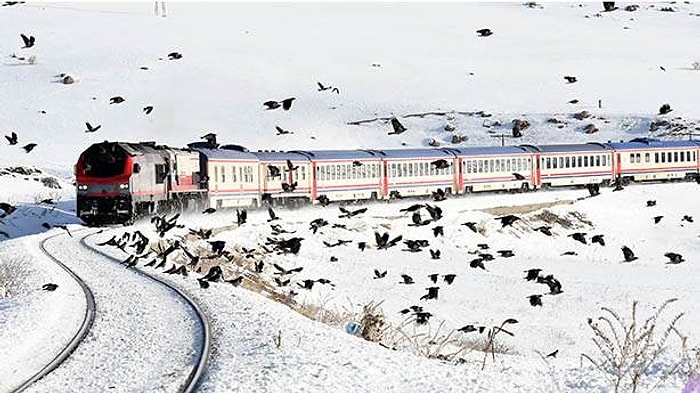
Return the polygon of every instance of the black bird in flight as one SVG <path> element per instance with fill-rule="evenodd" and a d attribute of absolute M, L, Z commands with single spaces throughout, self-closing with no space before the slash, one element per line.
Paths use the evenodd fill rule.
<path fill-rule="evenodd" d="M 483 259 L 481 258 L 477 258 L 470 261 L 470 264 L 469 264 L 471 268 L 480 268 L 486 271 L 485 266 L 483 263 Z"/>
<path fill-rule="evenodd" d="M 549 357 L 556 358 L 556 357 L 558 353 L 558 349 L 546 355 L 545 357 Z"/>
<path fill-rule="evenodd" d="M 460 225 L 466 226 L 474 232 L 477 233 L 478 231 L 475 222 L 467 222 Z"/>
<path fill-rule="evenodd" d="M 568 235 L 568 237 L 572 237 L 573 239 L 582 243 L 583 244 L 587 244 L 586 237 L 585 239 L 586 233 L 582 233 L 578 232 L 576 233 L 575 233 Z"/>
<path fill-rule="evenodd" d="M 266 221 L 269 222 L 276 220 L 279 220 L 279 218 L 271 207 L 269 208 L 268 209 L 268 213 L 270 218 Z"/>
<path fill-rule="evenodd" d="M 210 207 L 208 208 L 203 211 L 202 210 L 202 214 L 211 214 L 217 211 L 215 210 L 217 209 Z"/>
<path fill-rule="evenodd" d="M 449 167 L 451 165 L 450 164 L 447 160 L 443 159 L 439 159 L 430 163 L 430 165 L 434 166 L 437 169 L 445 169 Z"/>
<path fill-rule="evenodd" d="M 172 52 L 167 55 L 170 61 L 171 60 L 177 60 L 182 58 L 182 54 L 178 52 Z"/>
<path fill-rule="evenodd" d="M 16 133 L 14 132 L 12 132 L 10 136 L 5 136 L 9 143 L 9 145 L 16 145 L 18 142 L 18 137 Z"/>
<path fill-rule="evenodd" d="M 429 290 L 428 291 L 428 293 L 420 298 L 420 300 L 425 300 L 438 299 L 438 293 L 439 287 L 430 287 L 425 289 Z"/>
<path fill-rule="evenodd" d="M 429 251 L 431 255 L 431 259 L 435 260 L 440 259 L 441 251 L 438 249 L 435 250 L 429 249 Z"/>
<path fill-rule="evenodd" d="M 548 236 L 552 236 L 551 227 L 552 226 L 541 226 L 533 230 L 538 231 Z"/>
<path fill-rule="evenodd" d="M 393 131 L 388 133 L 388 135 L 397 135 L 402 133 L 406 131 L 407 130 L 399 121 L 396 117 L 392 117 L 390 121 L 393 129 Z"/>
<path fill-rule="evenodd" d="M 421 204 L 414 204 L 407 208 L 401 209 L 398 211 L 403 212 L 413 212 L 423 207 L 423 205 Z"/>
<path fill-rule="evenodd" d="M 109 99 L 109 103 L 112 104 L 118 104 L 124 102 L 125 100 L 123 97 L 119 96 L 114 96 Z"/>
<path fill-rule="evenodd" d="M 292 97 L 291 98 L 287 98 L 283 100 L 280 102 L 282 105 L 283 110 L 285 110 L 286 111 L 290 109 L 292 105 L 292 102 L 297 98 Z"/>
<path fill-rule="evenodd" d="M 444 230 L 443 226 L 437 226 L 432 229 L 434 236 L 434 237 L 443 236 L 444 238 Z"/>
<path fill-rule="evenodd" d="M 569 84 L 577 82 L 577 78 L 572 76 L 564 76 L 564 78 Z"/>
<path fill-rule="evenodd" d="M 536 281 L 539 276 L 540 271 L 541 273 L 541 269 L 535 268 L 527 270 L 526 270 L 527 276 L 524 278 L 528 281 Z"/>
<path fill-rule="evenodd" d="M 498 250 L 497 253 L 499 253 L 501 257 L 505 258 L 509 258 L 514 256 L 514 254 L 512 250 Z"/>
<path fill-rule="evenodd" d="M 634 253 L 630 248 L 626 246 L 622 246 L 621 249 L 623 253 L 625 261 L 626 262 L 631 262 L 639 258 L 634 255 Z"/>
<path fill-rule="evenodd" d="M 387 271 L 380 272 L 379 270 L 375 269 L 374 270 L 374 279 L 379 279 L 383 278 L 387 275 Z"/>
<path fill-rule="evenodd" d="M 567 102 L 570 104 L 576 104 L 580 101 L 578 99 L 574 99 Z"/>
<path fill-rule="evenodd" d="M 154 107 L 149 105 L 149 106 L 144 107 L 143 110 L 147 115 L 151 113 L 153 111 Z"/>
<path fill-rule="evenodd" d="M 30 153 L 37 145 L 36 143 L 30 143 L 22 147 L 25 151 L 26 153 Z"/>
<path fill-rule="evenodd" d="M 352 211 L 348 210 L 341 206 L 339 206 L 339 210 L 344 214 L 339 215 L 339 218 L 349 218 L 366 212 L 368 208 L 362 208 Z"/>
<path fill-rule="evenodd" d="M 57 289 L 58 285 L 53 283 L 47 283 L 42 286 L 42 290 L 51 291 L 53 291 Z"/>
<path fill-rule="evenodd" d="M 85 133 L 90 133 L 95 132 L 101 128 L 101 125 L 96 125 L 98 126 L 94 127 L 88 122 L 85 123 L 87 129 L 86 129 Z"/>
<path fill-rule="evenodd" d="M 656 206 L 656 200 L 649 200 L 646 202 L 646 206 L 648 207 L 651 207 Z"/>
<path fill-rule="evenodd" d="M 514 215 L 508 215 L 504 216 L 495 218 L 496 220 L 500 220 L 501 222 L 502 227 L 508 226 L 512 226 L 512 225 L 515 221 L 520 220 L 520 218 Z"/>
<path fill-rule="evenodd" d="M 266 106 L 266 110 L 273 110 L 278 108 L 282 105 L 279 102 L 275 101 L 267 101 L 262 104 L 265 106 Z"/>
<path fill-rule="evenodd" d="M 34 46 L 35 42 L 35 38 L 34 36 L 30 36 L 28 37 L 24 34 L 20 34 L 25 46 L 21 48 L 29 48 Z"/>
<path fill-rule="evenodd" d="M 693 223 L 694 221 L 692 216 L 688 215 L 684 215 L 681 221 L 686 221 L 690 223 Z"/>
<path fill-rule="evenodd" d="M 291 131 L 285 130 L 278 126 L 276 126 L 277 134 L 275 135 L 281 135 L 292 134 L 295 132 Z"/>
<path fill-rule="evenodd" d="M 682 256 L 682 255 L 672 252 L 668 252 L 664 254 L 669 260 L 670 261 L 666 263 L 668 264 L 679 264 L 685 261 Z"/>
<path fill-rule="evenodd" d="M 331 92 L 333 92 L 337 94 L 339 94 L 339 88 L 328 85 L 330 86 L 324 86 L 321 82 L 317 82 L 317 83 L 319 87 L 318 91 L 321 92 L 319 91 L 331 90 Z"/>
<path fill-rule="evenodd" d="M 449 285 L 451 285 L 456 277 L 456 274 L 447 274 L 442 276 L 445 282 Z"/>
<path fill-rule="evenodd" d="M 657 216 L 653 217 L 654 221 L 655 224 L 658 224 L 664 216 Z"/>
<path fill-rule="evenodd" d="M 477 35 L 480 37 L 487 37 L 493 34 L 493 33 L 490 29 L 486 28 L 484 28 L 476 31 Z"/>
<path fill-rule="evenodd" d="M 403 282 L 398 282 L 401 284 L 414 284 L 414 281 L 412 277 L 408 275 L 404 274 L 401 274 L 401 276 L 403 280 Z"/>
<path fill-rule="evenodd" d="M 527 297 L 529 299 L 530 305 L 534 307 L 537 306 L 542 306 L 542 301 L 541 299 L 542 295 L 531 295 Z"/>

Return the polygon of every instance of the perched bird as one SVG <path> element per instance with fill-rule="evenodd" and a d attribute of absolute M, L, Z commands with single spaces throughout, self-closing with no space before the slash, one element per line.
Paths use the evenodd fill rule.
<path fill-rule="evenodd" d="M 479 37 L 487 37 L 493 34 L 493 33 L 490 29 L 486 28 L 483 28 L 475 31 Z"/>
<path fill-rule="evenodd" d="M 28 37 L 24 34 L 20 34 L 25 46 L 21 48 L 29 48 L 34 46 L 35 42 L 35 38 L 34 36 L 30 36 Z"/>
<path fill-rule="evenodd" d="M 331 202 L 329 198 L 325 195 L 321 195 L 316 198 L 316 200 L 324 207 L 328 206 Z"/>
<path fill-rule="evenodd" d="M 597 243 L 601 245 L 601 246 L 605 246 L 605 242 L 603 238 L 604 235 L 602 234 L 598 234 L 600 235 L 594 235 L 591 240 L 592 243 Z"/>
<path fill-rule="evenodd" d="M 635 260 L 639 258 L 634 255 L 634 253 L 630 248 L 626 246 L 622 246 L 621 249 L 623 253 L 625 261 L 626 262 L 630 262 Z"/>
<path fill-rule="evenodd" d="M 451 285 L 456 277 L 456 274 L 447 274 L 442 276 L 445 282 L 449 285 Z"/>
<path fill-rule="evenodd" d="M 531 295 L 527 297 L 529 299 L 530 305 L 534 307 L 537 306 L 542 306 L 542 301 L 541 299 L 542 295 Z"/>
<path fill-rule="evenodd" d="M 659 223 L 664 216 L 655 216 L 654 218 L 653 216 L 654 223 L 657 224 Z"/>
<path fill-rule="evenodd" d="M 16 133 L 14 132 L 12 132 L 10 136 L 5 136 L 9 143 L 9 145 L 16 145 L 18 142 L 18 137 Z"/>
<path fill-rule="evenodd" d="M 233 285 L 234 287 L 238 287 L 242 282 L 244 278 L 242 275 L 234 279 L 228 280 L 224 280 L 224 281 Z"/>
<path fill-rule="evenodd" d="M 580 242 L 583 244 L 587 244 L 586 237 L 585 239 L 586 233 L 582 233 L 578 232 L 568 235 L 567 236 L 567 237 L 571 237 L 575 240 Z"/>
<path fill-rule="evenodd" d="M 445 191 L 440 188 L 439 188 L 435 191 L 431 191 L 431 193 L 432 197 L 435 202 L 438 202 L 446 200 L 446 195 Z"/>
<path fill-rule="evenodd" d="M 202 278 L 197 279 L 197 280 L 199 284 L 202 289 L 205 289 L 209 288 L 210 285 L 208 281 Z"/>
<path fill-rule="evenodd" d="M 387 271 L 380 272 L 379 270 L 375 269 L 374 270 L 374 279 L 379 279 L 383 278 L 387 275 Z"/>
<path fill-rule="evenodd" d="M 22 147 L 25 151 L 26 153 L 30 153 L 37 145 L 36 143 L 30 143 Z"/>
<path fill-rule="evenodd" d="M 564 78 L 569 84 L 577 82 L 577 78 L 572 76 L 564 76 Z"/>
<path fill-rule="evenodd" d="M 211 214 L 217 211 L 215 210 L 217 209 L 210 207 L 208 208 L 203 211 L 202 210 L 202 214 Z"/>
<path fill-rule="evenodd" d="M 124 102 L 125 100 L 123 97 L 119 96 L 114 96 L 109 99 L 109 103 L 112 104 L 118 104 Z"/>
<path fill-rule="evenodd" d="M 508 215 L 504 216 L 495 218 L 496 220 L 500 220 L 501 222 L 502 227 L 508 226 L 512 226 L 512 225 L 515 221 L 520 220 L 520 218 L 514 215 Z"/>
<path fill-rule="evenodd" d="M 672 110 L 669 104 L 665 103 L 660 107 L 659 112 L 660 115 L 664 115 L 670 113 Z"/>
<path fill-rule="evenodd" d="M 202 139 L 206 141 L 208 143 L 215 146 L 218 146 L 217 139 L 216 140 L 217 135 L 216 133 L 212 133 L 210 132 L 200 137 L 200 139 Z"/>
<path fill-rule="evenodd" d="M 87 129 L 86 129 L 85 133 L 90 133 L 95 132 L 101 128 L 101 125 L 96 125 L 98 126 L 94 127 L 88 122 L 85 123 Z"/>
<path fill-rule="evenodd" d="M 540 271 L 541 273 L 541 269 L 535 268 L 527 270 L 526 270 L 527 276 L 524 278 L 528 281 L 536 281 L 539 276 Z"/>
<path fill-rule="evenodd" d="M 255 272 L 258 273 L 262 273 L 264 269 L 264 263 L 262 260 L 255 263 Z"/>
<path fill-rule="evenodd" d="M 525 180 L 525 177 L 522 175 L 518 173 L 512 173 L 513 177 L 514 175 L 515 180 Z"/>
<path fill-rule="evenodd" d="M 668 252 L 664 254 L 669 260 L 670 261 L 666 263 L 668 264 L 677 264 L 681 263 L 685 261 L 682 256 L 682 255 L 672 252 Z"/>
<path fill-rule="evenodd" d="M 366 247 L 366 242 L 358 242 L 358 248 L 362 251 L 364 251 Z"/>
<path fill-rule="evenodd" d="M 399 121 L 396 117 L 392 117 L 390 121 L 391 125 L 392 125 L 393 131 L 388 133 L 388 135 L 397 135 L 402 133 L 406 131 L 407 130 Z"/>
<path fill-rule="evenodd" d="M 362 162 L 356 160 L 352 162 L 352 165 L 355 167 L 359 167 L 363 165 Z"/>
<path fill-rule="evenodd" d="M 401 275 L 403 282 L 398 282 L 401 284 L 414 284 L 414 281 L 412 277 L 408 275 L 404 274 L 401 274 Z"/>
<path fill-rule="evenodd" d="M 420 325 L 426 324 L 428 320 L 432 315 L 431 313 L 427 312 L 417 312 L 414 314 L 416 318 L 416 323 Z"/>
<path fill-rule="evenodd" d="M 552 236 L 551 227 L 552 226 L 541 226 L 533 230 L 538 231 L 548 236 Z"/>
<path fill-rule="evenodd" d="M 147 115 L 151 113 L 153 111 L 154 107 L 149 105 L 149 106 L 144 107 L 143 110 Z"/>
<path fill-rule="evenodd" d="M 428 204 L 425 204 L 425 207 L 431 217 L 432 221 L 437 221 L 442 218 L 442 210 L 438 205 L 432 206 Z"/>
<path fill-rule="evenodd" d="M 217 240 L 215 241 L 209 241 L 209 243 L 212 247 L 212 252 L 219 254 L 223 252 L 226 242 L 221 240 Z"/>
<path fill-rule="evenodd" d="M 246 209 L 240 210 L 237 209 L 236 211 L 237 217 L 237 225 L 241 226 L 247 222 L 247 211 Z"/>

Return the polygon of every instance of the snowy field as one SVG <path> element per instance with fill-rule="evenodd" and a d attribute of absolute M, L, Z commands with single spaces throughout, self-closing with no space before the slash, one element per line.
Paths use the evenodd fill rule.
<path fill-rule="evenodd" d="M 152 317 L 150 332 L 165 320 L 174 332 L 130 341 L 123 325 L 110 345 L 110 324 L 98 324 L 86 347 L 75 352 L 65 365 L 33 388 L 37 391 L 120 391 L 169 390 L 171 374 L 149 369 L 164 347 L 172 346 L 172 364 L 187 357 L 188 322 L 144 306 L 137 296 L 154 292 L 163 304 L 178 303 L 156 287 L 142 291 L 132 272 L 108 260 L 79 250 L 72 171 L 79 152 L 102 140 L 144 141 L 180 146 L 216 131 L 220 141 L 260 149 L 423 147 L 432 139 L 444 146 L 488 146 L 501 144 L 494 135 L 509 133 L 513 118 L 529 120 L 521 138 L 506 143 L 533 144 L 618 140 L 644 136 L 677 139 L 696 128 L 700 113 L 697 101 L 700 6 L 684 3 L 641 3 L 638 9 L 603 12 L 601 3 L 547 3 L 531 7 L 518 3 L 167 3 L 167 17 L 154 16 L 152 3 L 35 3 L 0 6 L 0 79 L 4 136 L 16 131 L 19 144 L 0 146 L 0 201 L 19 207 L 0 221 L 0 360 L 0 391 L 9 390 L 42 367 L 73 334 L 85 307 L 77 286 L 37 249 L 41 240 L 56 233 L 58 256 L 103 293 L 96 304 L 108 323 L 118 316 Z M 606 188 L 592 199 L 584 189 L 515 194 L 481 194 L 439 202 L 410 200 L 345 207 L 369 210 L 351 218 L 339 218 L 338 205 L 277 211 L 281 228 L 294 233 L 273 234 L 266 211 L 250 211 L 248 223 L 237 227 L 235 212 L 189 213 L 178 220 L 186 226 L 164 236 L 208 256 L 211 245 L 188 234 L 190 229 L 224 228 L 208 240 L 223 240 L 235 259 L 225 266 L 226 279 L 246 276 L 240 287 L 218 282 L 202 290 L 193 271 L 184 279 L 139 264 L 138 268 L 177 284 L 200 304 L 211 320 L 215 348 L 200 391 L 331 391 L 608 392 L 612 385 L 580 354 L 598 355 L 588 318 L 596 319 L 607 306 L 629 319 L 632 302 L 637 301 L 642 322 L 667 299 L 676 299 L 662 315 L 660 330 L 681 312 L 677 327 L 689 349 L 700 342 L 700 295 L 697 282 L 700 247 L 698 184 L 692 183 L 633 185 L 618 193 Z M 671 332 L 667 349 L 645 374 L 642 391 L 681 392 L 693 362 L 683 363 L 678 373 L 654 385 L 682 357 L 678 334 Z M 385 338 L 372 343 L 345 333 L 345 327 L 372 301 L 384 319 Z M 412 213 L 399 211 L 421 202 L 442 208 L 442 217 L 424 226 L 412 226 Z M 263 253 L 266 238 L 303 238 L 299 254 Z M 487 331 L 510 318 L 517 320 L 495 339 L 497 353 L 482 366 Z M 138 229 L 155 241 L 158 236 L 147 221 L 131 227 L 112 228 L 96 236 L 95 242 Z M 562 293 L 552 294 L 549 285 L 524 279 L 529 268 L 560 281 Z M 328 323 L 315 322 L 255 291 L 263 285 L 297 309 Z M 263 101 L 296 98 L 290 111 L 265 111 Z M 393 247 L 378 250 L 374 232 L 404 237 Z M 397 116 L 409 131 L 397 136 L 389 136 L 389 116 Z M 409 253 L 404 240 L 427 240 L 430 245 Z M 425 325 L 417 322 L 411 305 L 431 314 Z M 447 361 L 426 358 L 425 351 L 435 356 L 467 348 Z M 39 174 L 4 173 L 17 166 L 41 169 Z M 116 383 L 124 371 L 136 376 L 133 387 Z M 37 37 L 34 47 L 24 49 L 20 33 Z M 510 214 L 521 218 L 505 228 L 496 218 Z M 320 217 L 329 223 L 314 234 L 309 222 Z M 639 259 L 626 263 L 621 247 L 628 246 Z M 339 93 L 317 90 L 317 82 L 338 87 Z M 273 263 L 287 270 L 302 267 L 300 272 L 280 276 Z M 53 225 L 66 225 L 78 239 L 71 239 Z M 684 262 L 670 265 L 669 251 L 683 256 Z M 63 72 L 75 77 L 73 85 L 59 83 Z M 659 107 L 668 102 L 674 111 L 659 116 Z M 454 133 L 468 137 L 461 145 L 451 143 Z M 45 177 L 55 178 L 60 188 L 47 188 Z M 103 247 L 104 252 L 126 259 L 118 249 Z M 275 125 L 295 132 L 276 137 Z M 48 282 L 59 284 L 55 292 L 40 290 Z M 480 37 L 474 31 L 490 27 L 492 36 Z M 595 135 L 583 132 L 589 123 L 600 129 Z M 541 306 L 531 306 L 529 296 L 540 295 Z M 20 148 L 28 143 L 38 143 L 30 154 Z M 102 128 L 87 134 L 85 121 Z M 591 115 L 580 121 L 572 116 L 585 110 Z M 437 287 L 437 299 L 420 299 Z M 585 232 L 586 245 L 570 237 Z M 441 349 L 431 339 L 450 338 Z M 594 235 L 603 235 L 605 245 L 591 242 Z M 535 229 L 551 225 L 552 237 Z M 304 281 L 328 279 L 305 289 Z M 255 273 L 255 261 L 265 264 L 262 273 Z M 126 99 L 121 104 L 108 103 L 116 95 Z M 432 259 L 429 250 L 441 250 L 440 259 Z M 170 52 L 180 52 L 183 58 L 169 60 Z M 185 257 L 175 254 L 166 268 Z M 247 259 L 243 248 L 257 250 Z M 274 278 L 291 281 L 279 287 Z M 666 122 L 653 132 L 651 123 Z M 445 236 L 433 236 L 438 225 Z M 477 232 L 461 224 L 473 222 Z M 431 216 L 421 207 L 422 220 Z M 511 249 L 511 258 L 498 254 Z"/>

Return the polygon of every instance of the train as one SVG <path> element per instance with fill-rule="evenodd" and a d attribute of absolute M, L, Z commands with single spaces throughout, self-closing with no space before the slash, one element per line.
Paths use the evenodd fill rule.
<path fill-rule="evenodd" d="M 195 142 L 181 148 L 158 145 L 154 142 L 104 142 L 93 144 L 80 154 L 76 167 L 77 216 L 90 226 L 108 223 L 131 223 L 138 217 L 175 209 L 202 208 L 252 208 L 264 205 L 292 205 L 429 196 L 439 188 L 447 195 L 466 195 L 477 192 L 500 191 L 524 192 L 557 187 L 586 186 L 593 194 L 602 186 L 652 181 L 689 180 L 700 181 L 700 141 L 665 141 L 649 138 L 637 138 L 624 142 L 596 142 L 568 144 L 392 149 L 253 151 L 239 145 L 219 145 L 215 141 Z"/>

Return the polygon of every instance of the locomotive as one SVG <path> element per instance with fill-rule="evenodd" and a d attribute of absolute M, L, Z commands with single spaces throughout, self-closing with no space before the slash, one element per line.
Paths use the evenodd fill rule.
<path fill-rule="evenodd" d="M 129 223 L 139 216 L 175 209 L 200 208 L 255 207 L 263 204 L 290 205 L 336 201 L 376 200 L 429 195 L 440 188 L 447 194 L 457 195 L 485 191 L 504 191 L 525 192 L 536 189 L 563 186 L 582 186 L 596 193 L 601 186 L 631 182 L 694 179 L 700 182 L 700 141 L 664 141 L 639 137 L 628 142 L 482 147 L 358 150 L 251 151 L 239 145 L 219 145 L 212 141 L 191 143 L 185 148 L 175 148 L 148 142 L 132 143 L 107 141 L 92 145 L 80 155 L 76 168 L 78 217 L 90 225 L 105 223 Z"/>

